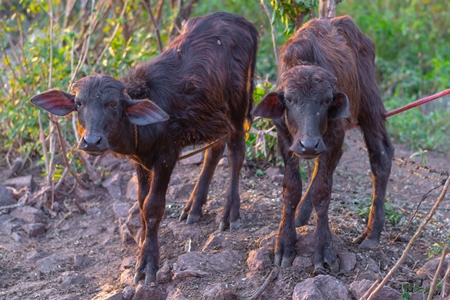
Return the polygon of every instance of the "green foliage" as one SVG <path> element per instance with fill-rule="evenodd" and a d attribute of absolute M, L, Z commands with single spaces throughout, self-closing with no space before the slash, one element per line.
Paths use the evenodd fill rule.
<path fill-rule="evenodd" d="M 436 243 L 432 245 L 428 251 L 428 258 L 431 258 L 436 256 L 441 255 L 446 245 L 449 247 L 450 247 L 450 238 L 446 238 L 442 243 Z"/>
<path fill-rule="evenodd" d="M 450 19 L 447 15 L 450 5 L 449 1 L 429 0 L 405 0 L 397 1 L 387 0 L 366 1 L 348 0 L 338 5 L 337 15 L 350 14 L 362 31 L 374 40 L 377 50 L 376 68 L 379 85 L 388 110 L 400 107 L 420 98 L 449 88 L 450 76 L 450 54 L 448 50 L 450 46 Z M 388 121 L 388 129 L 391 135 L 396 141 L 408 144 L 412 148 L 431 149 L 445 151 L 450 150 L 450 143 L 448 139 L 450 132 L 450 125 L 448 121 L 450 114 L 450 106 L 447 98 L 439 100 L 391 117 Z"/>
<path fill-rule="evenodd" d="M 290 35 L 294 33 L 295 29 L 299 27 L 304 21 L 304 17 L 310 17 L 310 13 L 318 8 L 319 0 L 309 0 L 305 1 L 301 0 L 271 0 L 270 2 L 273 8 L 272 21 L 271 19 L 272 24 L 276 24 L 279 19 L 285 27 L 284 32 L 286 35 Z"/>

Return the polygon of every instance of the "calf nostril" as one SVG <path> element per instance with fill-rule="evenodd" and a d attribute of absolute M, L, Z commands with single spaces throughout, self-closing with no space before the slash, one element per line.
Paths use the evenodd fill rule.
<path fill-rule="evenodd" d="M 315 144 L 314 150 L 316 150 L 317 151 L 319 147 L 320 141 L 321 140 L 318 140 L 316 146 Z"/>

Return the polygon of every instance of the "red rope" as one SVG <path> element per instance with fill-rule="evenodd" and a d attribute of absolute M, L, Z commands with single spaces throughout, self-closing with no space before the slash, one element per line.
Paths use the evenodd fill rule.
<path fill-rule="evenodd" d="M 385 115 L 386 118 L 397 114 L 410 109 L 418 106 L 444 96 L 450 94 L 450 89 L 447 89 L 443 91 L 435 94 L 415 101 L 402 107 L 393 110 L 389 112 Z M 352 124 L 347 127 L 346 130 L 349 130 L 355 128 L 359 126 L 358 124 Z"/>

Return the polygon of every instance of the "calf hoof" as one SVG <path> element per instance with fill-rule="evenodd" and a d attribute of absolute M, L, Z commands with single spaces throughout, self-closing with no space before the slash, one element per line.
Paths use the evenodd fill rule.
<path fill-rule="evenodd" d="M 188 213 L 187 213 L 183 211 L 182 212 L 178 220 L 180 222 L 181 222 L 187 219 L 188 217 Z"/>
<path fill-rule="evenodd" d="M 187 222 L 187 224 L 191 224 L 195 223 L 200 220 L 201 216 L 201 215 L 194 214 L 190 213 L 187 218 L 186 224 Z"/>
<path fill-rule="evenodd" d="M 380 243 L 376 240 L 370 239 L 364 239 L 360 245 L 359 248 L 364 249 L 375 249 L 379 244 Z"/>
<path fill-rule="evenodd" d="M 331 264 L 331 265 L 327 263 L 323 264 L 316 264 L 314 270 L 312 274 L 314 276 L 323 275 L 327 275 L 331 274 L 334 275 L 338 273 L 339 271 L 339 265 L 336 261 Z"/>
<path fill-rule="evenodd" d="M 274 264 L 283 268 L 287 268 L 292 266 L 292 264 L 295 258 L 295 256 L 291 257 L 285 257 L 280 254 L 277 254 L 275 255 Z"/>
<path fill-rule="evenodd" d="M 156 272 L 153 272 L 149 270 L 145 271 L 147 272 L 140 271 L 138 270 L 135 275 L 134 279 L 134 283 L 136 284 L 140 283 L 138 282 L 145 277 L 144 285 L 147 285 L 152 282 L 156 282 Z"/>
<path fill-rule="evenodd" d="M 219 226 L 219 230 L 222 231 L 224 231 L 229 228 L 231 232 L 232 231 L 237 230 L 240 228 L 241 224 L 241 222 L 239 218 L 238 220 L 230 222 L 226 221 L 221 221 Z"/>

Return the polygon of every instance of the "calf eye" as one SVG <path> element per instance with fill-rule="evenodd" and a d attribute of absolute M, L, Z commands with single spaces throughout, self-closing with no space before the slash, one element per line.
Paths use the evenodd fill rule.
<path fill-rule="evenodd" d="M 80 101 L 75 101 L 75 104 L 77 108 L 81 108 L 82 104 Z"/>
<path fill-rule="evenodd" d="M 113 101 L 111 103 L 110 101 L 110 106 L 115 109 L 115 107 L 116 109 L 118 105 L 117 102 Z"/>
<path fill-rule="evenodd" d="M 285 98 L 287 103 L 292 104 L 293 102 L 294 101 L 290 98 Z"/>

